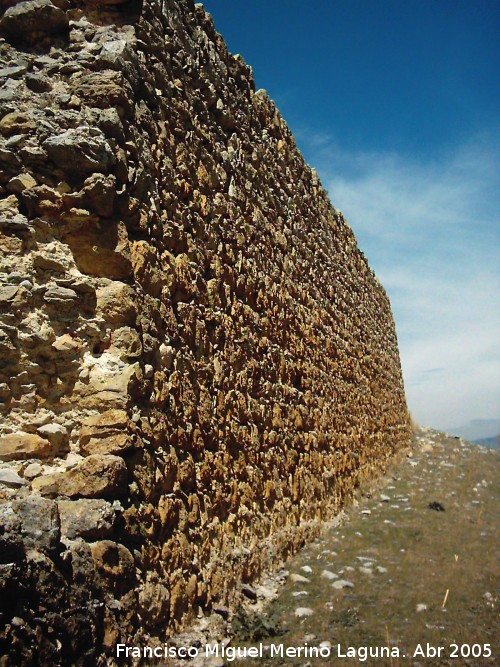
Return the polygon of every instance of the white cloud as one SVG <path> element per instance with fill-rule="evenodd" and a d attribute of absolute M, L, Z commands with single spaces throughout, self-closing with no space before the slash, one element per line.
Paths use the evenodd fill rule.
<path fill-rule="evenodd" d="M 328 138 L 306 136 L 305 141 L 334 204 L 343 211 L 376 273 L 389 294 L 395 316 L 409 408 L 420 423 L 442 428 L 461 425 L 471 420 L 498 417 L 500 366 L 498 343 L 500 339 L 499 212 L 500 179 L 496 158 L 498 146 L 487 136 L 479 137 L 430 162 L 417 161 L 398 154 L 348 153 Z"/>

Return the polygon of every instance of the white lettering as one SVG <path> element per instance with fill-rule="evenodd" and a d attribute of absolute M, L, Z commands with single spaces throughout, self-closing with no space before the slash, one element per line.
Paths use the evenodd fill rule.
<path fill-rule="evenodd" d="M 414 652 L 413 657 L 415 657 L 419 656 L 424 657 L 425 655 L 421 644 L 418 644 Z"/>
<path fill-rule="evenodd" d="M 271 648 L 270 653 L 271 657 L 273 657 L 277 656 L 283 658 L 284 656 L 284 648 L 283 644 L 275 645 L 277 644 L 271 644 L 270 647 Z"/>
<path fill-rule="evenodd" d="M 214 656 L 218 657 L 219 655 L 219 647 L 216 643 L 211 646 L 210 644 L 206 644 L 205 649 L 206 656 Z"/>

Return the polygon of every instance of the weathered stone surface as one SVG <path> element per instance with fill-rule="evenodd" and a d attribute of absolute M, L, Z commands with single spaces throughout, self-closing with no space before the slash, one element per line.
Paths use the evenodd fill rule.
<path fill-rule="evenodd" d="M 106 437 L 119 433 L 126 432 L 127 427 L 129 420 L 127 413 L 123 410 L 112 409 L 99 414 L 90 416 L 83 421 L 80 433 L 80 444 L 86 444 L 92 437 Z"/>
<path fill-rule="evenodd" d="M 30 497 L 24 500 L 17 500 L 0 504 L 0 550 L 4 550 L 5 557 L 15 559 L 23 558 L 26 550 L 35 549 L 52 557 L 56 555 L 59 543 L 60 533 L 60 523 L 56 504 L 49 500 L 38 497 Z M 2 563 L 8 561 L 0 559 Z"/>
<path fill-rule="evenodd" d="M 67 353 L 73 353 L 79 350 L 80 346 L 79 342 L 73 338 L 70 334 L 64 334 L 55 339 L 51 346 L 53 349 L 62 354 Z"/>
<path fill-rule="evenodd" d="M 13 487 L 15 488 L 25 486 L 27 483 L 27 481 L 18 475 L 14 470 L 8 469 L 0 469 L 0 484 L 9 487 Z"/>
<path fill-rule="evenodd" d="M 100 72 L 84 73 L 79 72 L 72 77 L 71 83 L 73 92 L 88 103 L 88 105 L 105 109 L 111 107 L 118 108 L 122 114 L 129 110 L 132 103 L 132 91 L 129 83 L 121 72 L 117 72 L 109 70 L 105 70 Z"/>
<path fill-rule="evenodd" d="M 12 503 L 9 502 L 0 504 L 0 563 L 2 564 L 20 560 L 25 557 L 25 547 L 21 536 L 22 524 L 21 520 L 19 516 L 12 507 Z"/>
<path fill-rule="evenodd" d="M 27 0 L 7 9 L 0 22 L 0 32 L 19 41 L 34 41 L 42 34 L 53 35 L 69 32 L 69 20 L 67 14 L 56 6 L 49 0 Z"/>
<path fill-rule="evenodd" d="M 122 545 L 109 540 L 104 540 L 91 544 L 91 548 L 92 554 L 97 571 L 103 576 L 114 593 L 119 595 L 130 590 L 134 586 L 135 580 L 135 567 L 134 560 L 129 550 Z"/>
<path fill-rule="evenodd" d="M 52 90 L 52 84 L 50 78 L 40 74 L 36 73 L 28 73 L 25 78 L 25 82 L 28 88 L 32 91 L 36 93 L 40 93 L 47 92 Z"/>
<path fill-rule="evenodd" d="M 77 202 L 81 201 L 83 207 L 104 217 L 108 217 L 112 214 L 116 195 L 116 180 L 114 176 L 95 173 L 85 180 L 81 194 L 75 195 Z M 71 197 L 69 194 L 67 197 L 71 203 Z"/>
<path fill-rule="evenodd" d="M 34 462 L 27 465 L 23 472 L 23 476 L 25 480 L 29 480 L 33 479 L 43 473 L 43 468 L 41 464 L 37 462 Z"/>
<path fill-rule="evenodd" d="M 96 128 L 91 128 L 82 126 L 74 129 L 69 129 L 62 133 L 48 138 L 44 141 L 43 146 L 51 160 L 60 168 L 70 174 L 84 174 L 96 172 L 107 173 L 115 161 L 114 155 L 102 132 Z"/>
<path fill-rule="evenodd" d="M 71 209 L 69 213 L 74 215 L 73 221 L 77 230 L 70 228 L 64 239 L 70 248 L 77 266 L 81 272 L 94 276 L 113 279 L 120 281 L 129 279 L 133 273 L 130 259 L 129 244 L 124 225 L 120 222 L 102 226 L 96 225 L 96 221 L 90 217 L 89 212 L 85 209 Z"/>
<path fill-rule="evenodd" d="M 13 112 L 5 115 L 0 121 L 0 133 L 5 136 L 7 136 L 27 133 L 35 129 L 35 124 L 31 118 L 23 113 L 17 112 Z"/>
<path fill-rule="evenodd" d="M 131 359 L 140 358 L 142 354 L 142 344 L 139 336 L 136 330 L 127 326 L 116 329 L 111 336 L 111 349 L 115 348 L 118 352 L 120 358 L 127 359 Z"/>
<path fill-rule="evenodd" d="M 96 499 L 81 499 L 70 501 L 58 501 L 58 505 L 61 523 L 61 533 L 63 539 L 72 540 L 79 538 L 90 540 L 101 540 L 110 536 L 112 533 L 116 517 L 116 513 L 112 505 L 104 500 Z"/>
<path fill-rule="evenodd" d="M 0 286 L 0 305 L 4 304 L 8 304 L 9 302 L 13 302 L 16 297 L 18 293 L 18 287 L 14 285 L 6 285 L 4 286 Z"/>
<path fill-rule="evenodd" d="M 136 363 L 130 365 L 109 352 L 105 352 L 96 359 L 87 359 L 85 379 L 75 385 L 80 405 L 89 409 L 112 408 L 125 408 L 130 401 L 134 389 L 139 383 L 140 366 Z"/>
<path fill-rule="evenodd" d="M 31 506 L 25 518 L 38 522 L 37 528 L 33 525 L 25 535 L 21 535 L 23 507 L 13 507 L 13 503 L 0 503 L 0 613 L 3 621 L 1 638 L 2 660 L 5 665 L 32 665 L 34 653 L 38 664 L 75 664 L 78 660 L 83 664 L 102 664 L 102 649 L 98 630 L 101 616 L 99 605 L 102 587 L 94 567 L 90 547 L 80 540 L 73 543 L 67 551 L 58 540 L 57 522 L 53 522 L 55 504 L 38 498 L 43 504 L 38 508 L 47 511 L 40 513 Z M 36 632 L 42 618 L 51 624 L 48 632 Z M 63 561 L 71 563 L 71 567 L 60 567 Z M 59 553 L 64 552 L 62 560 Z"/>
<path fill-rule="evenodd" d="M 66 272 L 71 266 L 71 262 L 68 257 L 67 248 L 56 242 L 40 244 L 38 248 L 32 255 L 32 260 L 35 270 L 40 271 L 48 271 L 54 274 Z"/>
<path fill-rule="evenodd" d="M 69 450 L 69 436 L 66 428 L 56 423 L 51 423 L 40 426 L 37 431 L 43 438 L 47 439 L 55 450 L 60 453 Z"/>
<path fill-rule="evenodd" d="M 127 431 L 127 427 L 129 422 L 127 414 L 124 410 L 110 409 L 98 415 L 87 418 L 82 424 L 79 440 L 81 453 L 86 455 L 93 454 L 120 454 L 133 448 L 133 443 L 130 436 Z"/>
<path fill-rule="evenodd" d="M 18 176 L 14 177 L 9 181 L 7 185 L 7 189 L 11 192 L 16 192 L 20 193 L 26 189 L 31 188 L 37 185 L 36 180 L 29 174 L 19 174 Z"/>
<path fill-rule="evenodd" d="M 165 620 L 169 617 L 170 605 L 170 594 L 168 589 L 154 575 L 147 578 L 139 592 L 138 598 L 139 604 L 139 613 L 143 622 L 149 627 L 153 628 L 165 624 Z"/>
<path fill-rule="evenodd" d="M 29 498 L 12 502 L 12 508 L 21 521 L 21 533 L 24 543 L 27 548 L 35 548 L 50 555 L 56 553 L 60 537 L 60 522 L 57 505 L 53 501 L 37 497 L 29 497 Z"/>
<path fill-rule="evenodd" d="M 0 460 L 5 461 L 9 461 L 36 458 L 47 458 L 54 455 L 57 451 L 47 439 L 35 434 L 29 433 L 14 433 L 0 436 Z"/>
<path fill-rule="evenodd" d="M 134 292 L 129 285 L 116 281 L 106 284 L 97 290 L 97 307 L 103 318 L 108 322 L 112 324 L 134 324 L 136 315 L 135 296 Z"/>
<path fill-rule="evenodd" d="M 67 305 L 74 301 L 78 298 L 76 292 L 73 290 L 55 285 L 49 287 L 44 294 L 44 299 L 46 302 L 53 303 L 60 305 Z"/>
<path fill-rule="evenodd" d="M 33 488 L 45 496 L 60 496 L 94 498 L 120 498 L 128 492 L 127 481 L 127 469 L 122 459 L 116 456 L 108 456 L 94 455 L 87 458 L 79 465 L 69 471 L 51 474 L 36 478 L 33 483 Z"/>
<path fill-rule="evenodd" d="M 230 55 L 203 7 L 184 0 L 108 2 L 65 0 L 8 3 L 0 28 L 8 40 L 0 44 L 0 281 L 0 449 L 1 471 L 0 516 L 8 528 L 0 537 L 0 616 L 7 621 L 0 637 L 16 665 L 41 664 L 99 664 L 118 641 L 138 642 L 144 632 L 164 637 L 187 624 L 197 610 L 229 609 L 258 574 L 288 556 L 317 531 L 320 521 L 336 513 L 364 476 L 383 470 L 389 457 L 408 442 L 409 428 L 394 326 L 387 296 L 367 264 L 345 219 L 331 204 L 315 171 L 306 166 L 283 119 L 265 91 L 256 91 L 251 71 L 239 56 Z M 23 530 L 31 511 L 39 527 L 44 505 L 26 506 L 22 518 L 7 501 L 33 498 L 60 508 L 63 543 L 52 521 L 50 548 Z M 11 622 L 19 606 L 33 610 L 22 629 Z"/>

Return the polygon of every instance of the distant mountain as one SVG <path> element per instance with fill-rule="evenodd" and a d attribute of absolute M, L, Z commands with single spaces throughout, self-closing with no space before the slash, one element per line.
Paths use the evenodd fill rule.
<path fill-rule="evenodd" d="M 476 439 L 474 442 L 494 449 L 500 449 L 500 433 L 499 435 L 492 437 Z"/>
<path fill-rule="evenodd" d="M 470 441 L 477 442 L 480 440 L 491 439 L 495 439 L 500 432 L 500 419 L 476 419 L 460 427 L 452 427 L 446 430 L 450 433 L 460 436 Z"/>

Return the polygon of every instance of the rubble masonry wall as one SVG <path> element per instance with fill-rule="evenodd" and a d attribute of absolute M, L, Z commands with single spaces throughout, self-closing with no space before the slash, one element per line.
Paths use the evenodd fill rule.
<path fill-rule="evenodd" d="M 334 515 L 362 477 L 380 469 L 410 435 L 394 325 L 387 296 L 366 261 L 341 213 L 333 208 L 314 171 L 306 165 L 285 122 L 264 90 L 255 91 L 251 70 L 240 57 L 230 54 L 205 9 L 189 0 L 80 2 L 32 0 L 23 3 L 3 2 L 0 23 L 0 485 L 0 654 L 8 652 L 7 664 L 100 664 L 116 642 L 181 629 L 198 610 L 235 602 L 239 586 L 282 561 L 316 531 L 320 521 Z"/>

